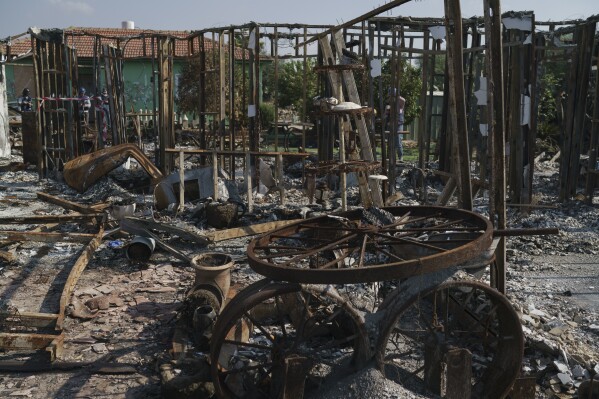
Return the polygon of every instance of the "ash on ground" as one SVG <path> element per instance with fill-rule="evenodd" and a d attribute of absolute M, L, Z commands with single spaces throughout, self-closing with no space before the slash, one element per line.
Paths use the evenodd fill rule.
<path fill-rule="evenodd" d="M 597 272 L 599 244 L 599 202 L 588 205 L 576 199 L 563 203 L 557 201 L 557 163 L 541 162 L 535 171 L 534 202 L 540 207 L 509 207 L 508 213 L 509 228 L 557 227 L 561 232 L 556 236 L 528 236 L 507 238 L 507 296 L 520 316 L 526 339 L 522 375 L 536 377 L 538 398 L 557 398 L 574 397 L 590 378 L 599 372 L 599 276 Z M 143 266 L 129 262 L 124 251 L 131 238 L 116 236 L 105 239 L 77 283 L 72 306 L 97 298 L 103 298 L 94 317 L 87 320 L 68 317 L 63 330 L 67 333 L 62 361 L 102 361 L 135 364 L 135 373 L 123 375 L 100 375 L 85 370 L 48 373 L 0 373 L 0 396 L 38 398 L 161 397 L 161 387 L 158 366 L 161 358 L 168 351 L 177 311 L 193 281 L 194 271 L 163 251 L 157 250 L 149 263 Z M 215 231 L 207 223 L 197 203 L 186 203 L 183 210 L 169 209 L 159 212 L 155 209 L 151 191 L 131 191 L 127 185 L 126 172 L 104 178 L 85 193 L 78 194 L 63 183 L 49 179 L 39 179 L 34 167 L 17 168 L 3 163 L 0 187 L 0 216 L 55 215 L 66 213 L 62 207 L 42 202 L 36 198 L 36 191 L 53 193 L 73 201 L 89 204 L 105 201 L 123 204 L 136 203 L 136 215 L 204 232 Z M 16 256 L 13 262 L 0 260 L 2 298 L 22 312 L 58 311 L 46 308 L 53 283 L 66 279 L 54 255 L 63 254 L 70 263 L 80 247 L 25 243 L 12 243 L 1 249 Z M 320 204 L 309 204 L 299 178 L 286 176 L 284 180 L 287 202 L 285 206 L 277 205 L 278 195 L 257 195 L 254 211 L 241 217 L 235 225 L 242 226 L 271 221 L 317 216 L 340 210 L 341 200 L 338 194 L 330 191 Z M 413 392 L 385 378 L 374 367 L 368 367 L 332 384 L 318 393 L 319 398 L 411 398 L 432 397 Z M 419 187 L 409 168 L 405 168 L 395 187 L 405 196 L 395 205 L 419 205 L 423 199 L 432 204 L 443 188 L 441 181 L 427 173 L 426 188 Z M 250 238 L 237 238 L 212 245 L 206 250 L 226 252 L 235 258 L 232 283 L 244 286 L 261 278 L 248 267 L 246 246 Z M 486 215 L 488 200 L 484 192 L 475 201 L 475 211 Z M 350 206 L 360 206 L 357 187 L 349 187 L 348 192 Z M 188 256 L 198 251 L 190 243 L 174 242 Z M 369 295 L 369 286 L 364 285 L 365 297 Z M 9 160 L 18 163 L 18 156 Z"/>

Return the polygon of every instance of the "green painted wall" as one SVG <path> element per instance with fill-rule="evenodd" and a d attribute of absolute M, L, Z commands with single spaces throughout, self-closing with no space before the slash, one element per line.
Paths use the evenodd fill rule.
<path fill-rule="evenodd" d="M 129 113 L 133 104 L 134 111 L 145 110 L 149 110 L 153 107 L 152 100 L 152 63 L 148 60 L 126 60 L 123 65 L 123 71 L 125 95 L 126 106 Z M 9 105 L 16 105 L 17 99 L 21 94 L 24 87 L 29 87 L 33 95 L 37 95 L 35 92 L 35 85 L 33 82 L 33 68 L 21 65 L 30 64 L 30 60 L 19 60 L 19 66 L 17 66 L 6 63 L 7 94 Z M 84 61 L 80 60 L 81 64 L 79 71 L 79 79 L 82 86 L 86 88 L 88 94 L 93 94 L 93 70 L 86 60 Z M 175 77 L 181 71 L 181 62 L 175 61 L 174 68 Z M 101 91 L 104 86 L 104 74 L 102 73 L 102 79 L 98 87 L 98 91 Z M 15 69 L 20 69 L 19 78 L 15 79 Z"/>

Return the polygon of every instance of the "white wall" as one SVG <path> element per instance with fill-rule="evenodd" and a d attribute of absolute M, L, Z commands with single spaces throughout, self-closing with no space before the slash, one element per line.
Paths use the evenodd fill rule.
<path fill-rule="evenodd" d="M 0 64 L 0 158 L 9 158 L 11 151 L 9 137 L 9 124 L 8 107 L 6 91 L 6 79 L 5 68 L 4 64 Z"/>

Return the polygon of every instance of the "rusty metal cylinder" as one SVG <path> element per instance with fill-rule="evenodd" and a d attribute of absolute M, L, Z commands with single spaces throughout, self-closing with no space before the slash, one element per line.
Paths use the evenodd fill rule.
<path fill-rule="evenodd" d="M 217 315 L 215 309 L 210 305 L 201 305 L 194 310 L 193 320 L 193 324 L 194 330 L 205 331 L 209 329 L 212 325 Z"/>
<path fill-rule="evenodd" d="M 141 236 L 136 236 L 131 242 L 128 246 L 126 252 L 127 258 L 134 261 L 140 261 L 144 262 L 148 261 L 151 257 L 154 251 L 156 244 L 155 239 Z"/>
<path fill-rule="evenodd" d="M 234 263 L 232 259 L 228 254 L 211 252 L 212 253 L 204 253 L 194 256 L 191 261 L 191 265 L 195 270 L 195 286 L 206 284 L 216 284 L 220 290 L 224 298 L 226 298 L 230 287 L 230 269 Z"/>

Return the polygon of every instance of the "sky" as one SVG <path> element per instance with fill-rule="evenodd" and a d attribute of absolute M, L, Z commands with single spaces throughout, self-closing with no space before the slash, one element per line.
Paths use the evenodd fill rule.
<path fill-rule="evenodd" d="M 121 27 L 121 21 L 134 21 L 136 28 L 145 29 L 194 30 L 242 24 L 252 21 L 263 23 L 294 23 L 335 25 L 359 16 L 383 4 L 389 0 L 358 1 L 354 0 L 204 0 L 0 0 L 0 39 L 26 32 L 31 25 L 41 28 L 66 28 L 71 26 L 90 27 Z M 584 19 L 599 13 L 599 0 L 505 0 L 501 2 L 501 11 L 534 11 L 538 21 L 560 21 L 572 19 Z M 381 16 L 443 17 L 443 0 L 414 0 L 394 9 L 393 13 L 385 13 Z M 481 16 L 483 0 L 461 0 L 461 8 L 463 17 Z"/>

